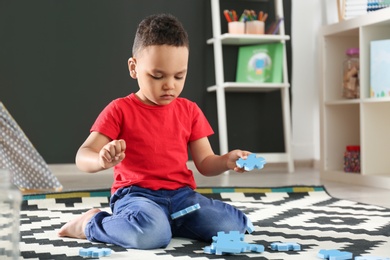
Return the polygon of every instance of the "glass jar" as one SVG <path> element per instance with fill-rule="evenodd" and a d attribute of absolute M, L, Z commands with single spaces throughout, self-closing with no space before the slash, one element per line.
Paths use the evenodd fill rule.
<path fill-rule="evenodd" d="M 360 82 L 359 63 L 359 48 L 350 48 L 346 50 L 346 57 L 343 63 L 343 76 L 342 93 L 342 97 L 347 98 L 359 98 L 360 94 Z"/>
<path fill-rule="evenodd" d="M 344 153 L 344 170 L 345 172 L 360 173 L 360 145 L 350 145 L 346 147 L 346 151 Z"/>
<path fill-rule="evenodd" d="M 20 259 L 19 243 L 20 239 L 20 234 L 19 230 L 20 222 L 20 212 L 22 197 L 20 190 L 15 187 L 11 182 L 11 176 L 9 170 L 0 169 L 0 225 L 1 229 L 0 238 L 0 259 Z"/>

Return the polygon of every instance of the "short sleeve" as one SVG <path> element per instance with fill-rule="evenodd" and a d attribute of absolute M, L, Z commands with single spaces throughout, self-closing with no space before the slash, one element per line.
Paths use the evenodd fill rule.
<path fill-rule="evenodd" d="M 191 104 L 193 104 L 192 115 L 193 113 L 192 128 L 191 135 L 189 141 L 194 141 L 204 137 L 207 137 L 213 134 L 214 134 L 214 132 L 204 114 L 198 106 L 194 103 Z"/>
<path fill-rule="evenodd" d="M 121 110 L 118 105 L 118 100 L 114 100 L 105 107 L 99 115 L 92 126 L 90 132 L 95 131 L 105 135 L 113 140 L 117 139 L 117 138 L 121 131 L 121 126 L 122 122 L 123 114 Z"/>

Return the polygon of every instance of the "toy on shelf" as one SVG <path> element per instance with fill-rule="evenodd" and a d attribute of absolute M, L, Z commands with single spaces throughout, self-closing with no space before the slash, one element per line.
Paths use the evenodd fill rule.
<path fill-rule="evenodd" d="M 359 173 L 360 171 L 360 145 L 348 145 L 347 147 L 346 145 L 346 150 L 344 153 L 344 171 L 347 172 Z"/>
<path fill-rule="evenodd" d="M 200 209 L 200 205 L 198 204 L 194 204 L 196 205 L 193 205 L 184 209 L 179 211 L 172 214 L 171 213 L 171 218 L 174 219 L 180 218 L 181 217 L 187 214 L 195 211 L 199 209 Z"/>
<path fill-rule="evenodd" d="M 96 258 L 103 257 L 111 255 L 111 249 L 107 248 L 89 247 L 91 248 L 83 248 L 79 250 L 79 255 L 85 258 Z"/>
<path fill-rule="evenodd" d="M 271 244 L 271 250 L 278 251 L 300 251 L 301 249 L 301 248 L 300 244 L 296 243 L 290 243 L 292 242 L 287 243 L 275 242 Z"/>
<path fill-rule="evenodd" d="M 265 159 L 261 157 L 256 157 L 256 154 L 252 154 L 254 153 L 247 155 L 247 159 L 244 159 L 240 158 L 236 161 L 236 165 L 241 168 L 243 168 L 247 171 L 250 171 L 254 169 L 254 168 L 261 169 L 263 168 L 266 163 Z"/>
<path fill-rule="evenodd" d="M 360 64 L 359 59 L 359 48 L 350 48 L 346 50 L 346 58 L 343 64 L 343 73 L 342 94 L 343 98 L 359 98 L 360 94 L 359 93 L 359 87 L 360 83 L 359 74 L 360 76 L 359 69 Z"/>
<path fill-rule="evenodd" d="M 317 255 L 317 256 L 322 259 L 335 260 L 347 260 L 352 259 L 353 256 L 351 252 L 335 250 L 327 250 L 321 249 Z"/>
<path fill-rule="evenodd" d="M 250 244 L 244 242 L 244 235 L 238 231 L 231 231 L 227 233 L 221 231 L 217 233 L 217 236 L 212 237 L 213 241 L 212 245 L 204 247 L 204 252 L 208 254 L 214 254 L 218 255 L 227 254 L 235 254 L 252 251 L 253 252 L 260 252 L 258 253 L 264 252 L 264 245 Z"/>

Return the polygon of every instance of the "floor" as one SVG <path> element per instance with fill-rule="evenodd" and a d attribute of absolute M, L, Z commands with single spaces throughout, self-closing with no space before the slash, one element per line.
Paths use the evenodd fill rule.
<path fill-rule="evenodd" d="M 329 194 L 336 198 L 345 199 L 390 208 L 390 189 L 383 189 L 332 182 L 320 180 L 319 170 L 311 167 L 296 167 L 295 172 L 291 173 L 287 173 L 287 168 L 282 165 L 275 165 L 277 166 L 268 165 L 260 171 L 256 170 L 242 174 L 231 172 L 228 174 L 222 174 L 216 177 L 204 177 L 197 172 L 193 164 L 189 161 L 188 166 L 193 171 L 198 187 L 208 187 L 212 186 L 225 187 L 275 187 L 295 185 L 324 185 Z M 53 164 L 48 166 L 57 177 L 63 186 L 65 191 L 109 188 L 112 182 L 112 169 L 97 173 L 91 174 L 82 172 L 73 164 Z"/>

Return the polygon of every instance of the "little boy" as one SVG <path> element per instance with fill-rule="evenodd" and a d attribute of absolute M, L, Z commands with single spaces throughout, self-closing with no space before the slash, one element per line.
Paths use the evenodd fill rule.
<path fill-rule="evenodd" d="M 127 248 L 150 249 L 164 247 L 168 245 L 172 237 L 177 236 L 209 242 L 218 232 L 236 230 L 244 233 L 250 222 L 242 212 L 227 203 L 210 199 L 194 191 L 196 186 L 193 174 L 186 166 L 189 148 L 198 171 L 205 176 L 216 176 L 227 170 L 244 171 L 236 166 L 236 159 L 248 157 L 248 151 L 235 150 L 221 156 L 215 155 L 208 140 L 213 131 L 199 107 L 194 102 L 178 97 L 183 89 L 187 73 L 189 50 L 188 36 L 181 23 L 173 16 L 166 14 L 149 16 L 140 23 L 137 30 L 132 51 L 133 55 L 128 62 L 130 76 L 138 81 L 139 90 L 125 97 L 114 100 L 102 111 L 93 125 L 89 136 L 79 149 L 76 156 L 76 163 L 80 170 L 92 173 L 114 167 L 114 180 L 111 191 L 110 205 L 112 214 L 94 208 L 66 224 L 59 231 L 57 235 L 78 238 L 86 238 L 91 241 L 114 244 Z M 173 220 L 169 215 L 198 203 L 201 209 Z"/>

